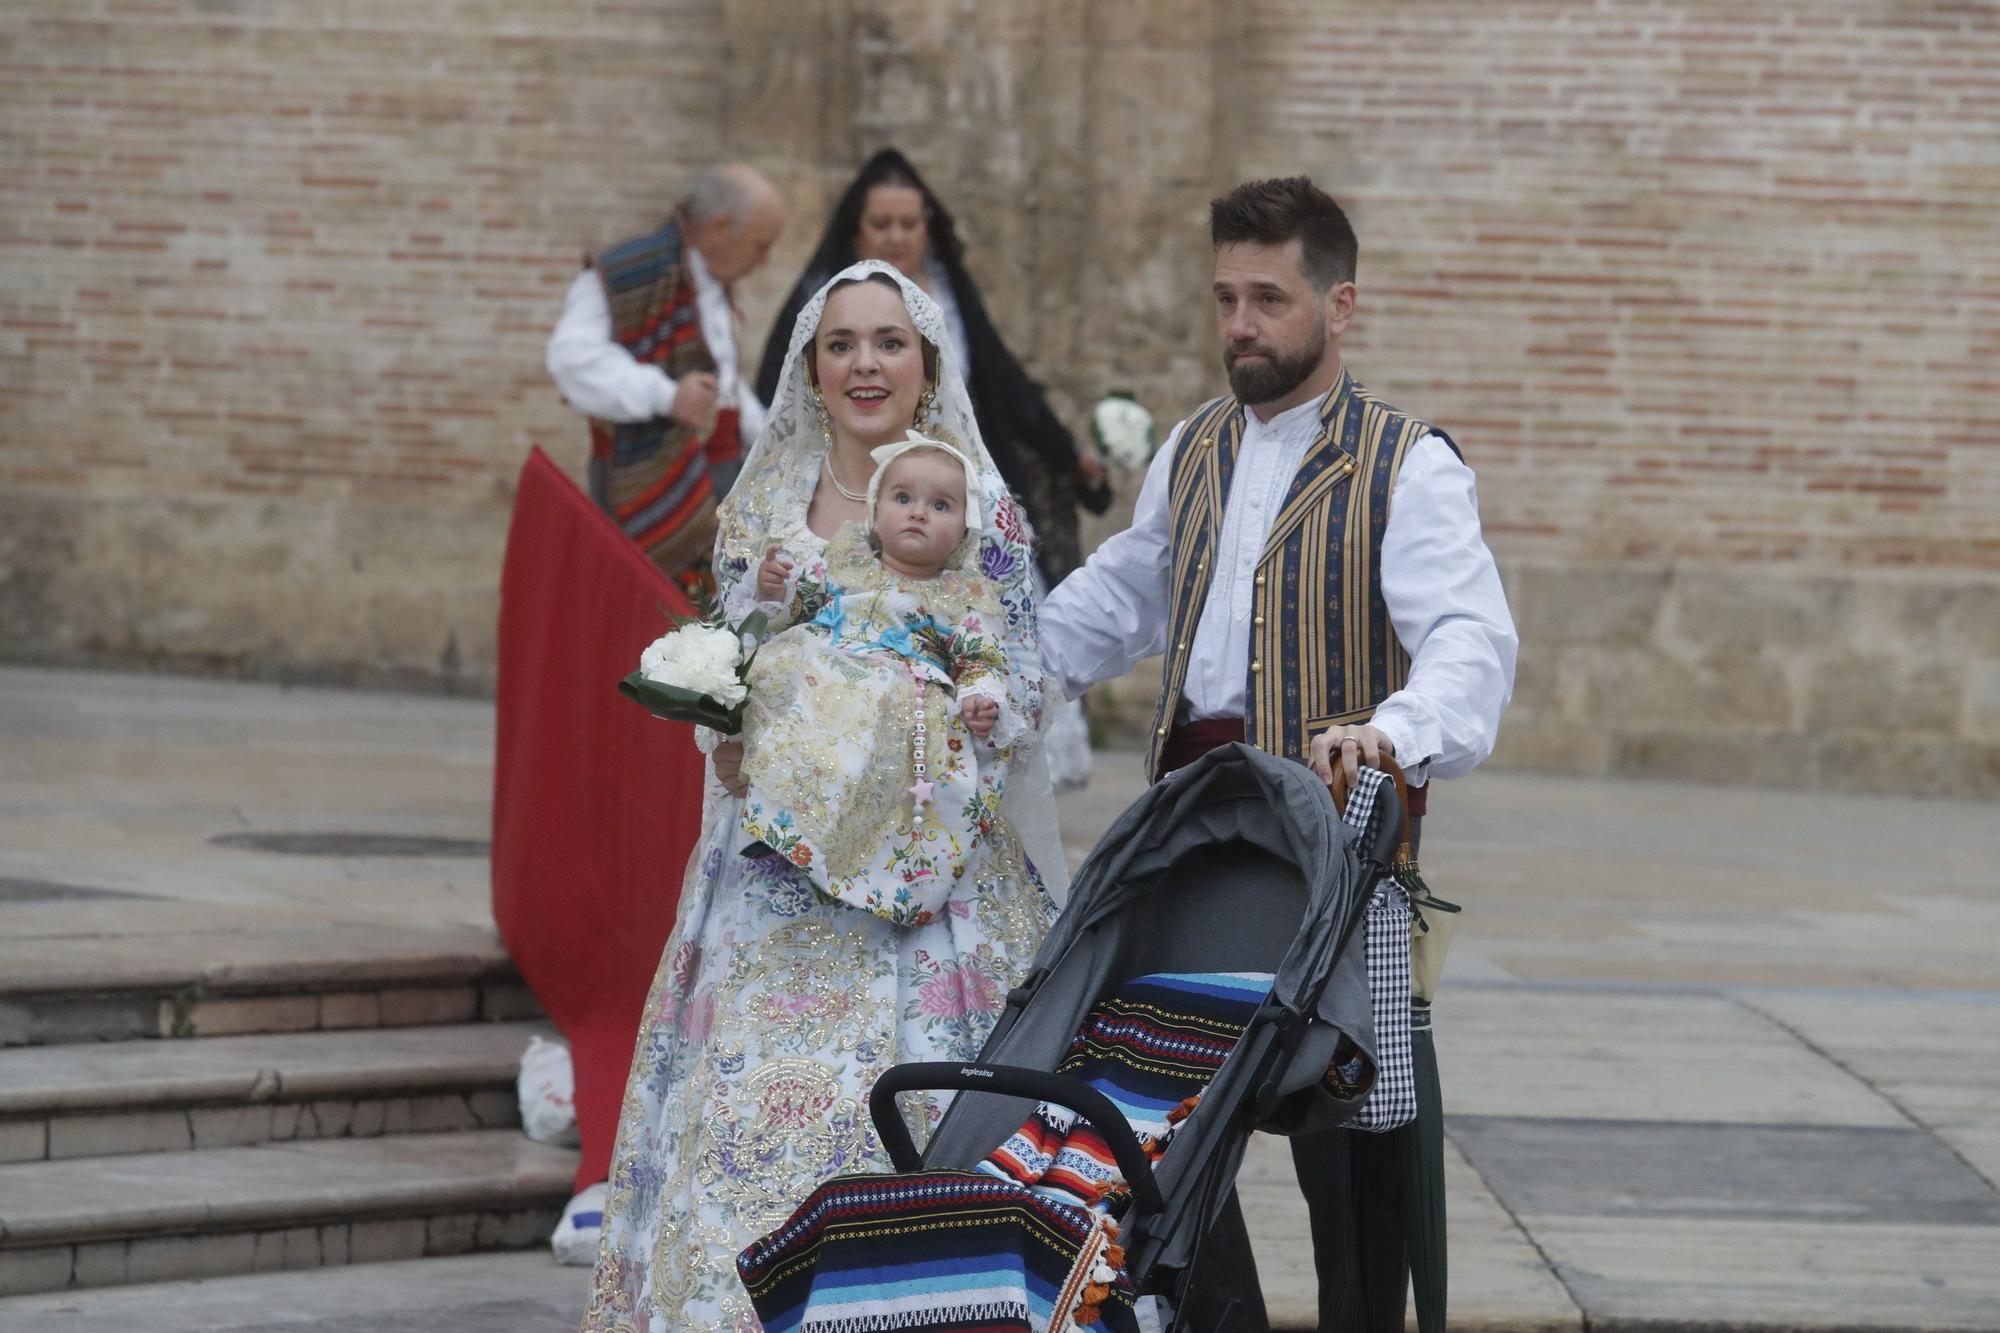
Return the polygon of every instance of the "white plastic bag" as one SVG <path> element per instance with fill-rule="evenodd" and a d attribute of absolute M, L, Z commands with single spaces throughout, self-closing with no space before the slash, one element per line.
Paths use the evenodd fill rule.
<path fill-rule="evenodd" d="M 551 1247 L 557 1263 L 566 1266 L 589 1266 L 596 1262 L 608 1182 L 600 1182 L 588 1187 L 571 1200 L 551 1237 Z"/>
<path fill-rule="evenodd" d="M 522 1056 L 517 1084 L 521 1124 L 528 1137 L 538 1142 L 571 1147 L 580 1145 L 573 1098 L 574 1080 L 570 1051 L 563 1043 L 534 1036 Z"/>

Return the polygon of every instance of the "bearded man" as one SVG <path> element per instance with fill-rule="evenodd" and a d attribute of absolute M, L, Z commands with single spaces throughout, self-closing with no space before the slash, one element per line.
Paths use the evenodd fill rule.
<path fill-rule="evenodd" d="M 761 431 L 765 413 L 741 367 L 731 286 L 763 264 L 786 219 L 778 191 L 764 175 L 744 164 L 709 166 L 696 175 L 671 216 L 658 230 L 611 248 L 592 258 L 568 290 L 564 312 L 547 346 L 546 367 L 568 403 L 591 419 L 589 481 L 591 496 L 662 569 L 694 592 L 702 591 L 714 536 L 716 507 L 735 475 L 745 446 Z"/>
<path fill-rule="evenodd" d="M 1490 753 L 1511 690 L 1518 641 L 1495 565 L 1481 535 L 1473 476 L 1450 437 L 1368 394 L 1344 365 L 1339 342 L 1356 312 L 1357 239 L 1341 207 L 1305 177 L 1249 182 L 1212 202 L 1213 298 L 1231 394 L 1209 401 L 1179 425 L 1151 464 L 1129 529 L 1108 540 L 1041 608 L 1045 668 L 1069 696 L 1164 653 L 1164 681 L 1147 762 L 1156 778 L 1231 740 L 1309 762 L 1324 778 L 1393 756 L 1409 775 L 1412 815 L 1421 813 L 1428 779 L 1465 775 Z M 1409 1269 L 1401 1170 L 1412 1140 L 1342 1131 L 1293 1139 L 1293 1156 L 1312 1220 L 1322 1330 L 1402 1330 Z M 1186 1299 L 1196 1327 L 1264 1328 L 1261 1296 L 1234 1195 L 1205 1246 Z M 1436 1075 L 1427 1005 L 1414 1015 L 1419 1088 Z M 1427 1325 L 1442 1317 L 1442 1273 L 1435 1312 L 1418 1307 Z M 1437 1124 L 1436 1102 L 1419 1112 Z"/>

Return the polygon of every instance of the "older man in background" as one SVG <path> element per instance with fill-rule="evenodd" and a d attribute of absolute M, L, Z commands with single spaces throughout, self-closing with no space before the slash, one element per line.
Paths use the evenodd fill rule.
<path fill-rule="evenodd" d="M 731 286 L 763 264 L 785 221 L 783 205 L 773 183 L 750 166 L 729 163 L 700 171 L 662 228 L 597 254 L 571 285 L 562 317 L 547 347 L 546 365 L 567 402 L 591 419 L 590 494 L 667 574 L 694 592 L 704 584 L 718 500 L 733 480 L 744 448 L 762 428 L 765 410 L 741 372 Z"/>

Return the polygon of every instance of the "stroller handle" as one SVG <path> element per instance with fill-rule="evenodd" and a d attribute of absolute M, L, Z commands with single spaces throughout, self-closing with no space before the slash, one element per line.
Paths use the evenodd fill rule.
<path fill-rule="evenodd" d="M 876 1081 L 869 1097 L 870 1112 L 879 1138 L 898 1172 L 921 1170 L 923 1161 L 893 1099 L 900 1092 L 918 1090 L 968 1090 L 1028 1098 L 1065 1106 L 1093 1125 L 1105 1141 L 1131 1189 L 1136 1207 L 1147 1213 L 1163 1213 L 1165 1204 L 1149 1160 L 1124 1116 L 1105 1095 L 1081 1080 L 1030 1068 L 969 1062 L 918 1062 L 891 1067 Z"/>

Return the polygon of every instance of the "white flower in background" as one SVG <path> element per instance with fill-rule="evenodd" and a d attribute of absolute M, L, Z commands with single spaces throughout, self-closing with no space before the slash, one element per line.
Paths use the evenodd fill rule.
<path fill-rule="evenodd" d="M 1157 445 L 1153 415 L 1125 391 L 1115 391 L 1101 400 L 1092 411 L 1091 430 L 1098 449 L 1113 465 L 1132 470 L 1144 469 L 1153 456 Z"/>
<path fill-rule="evenodd" d="M 643 652 L 639 669 L 641 677 L 658 684 L 675 687 L 709 697 L 726 708 L 733 708 L 747 697 L 747 686 L 739 674 L 742 653 L 737 634 L 726 628 L 698 623 L 687 623 L 655 641 Z"/>

